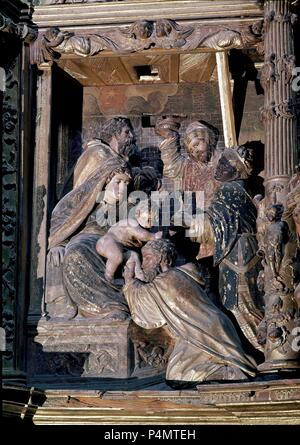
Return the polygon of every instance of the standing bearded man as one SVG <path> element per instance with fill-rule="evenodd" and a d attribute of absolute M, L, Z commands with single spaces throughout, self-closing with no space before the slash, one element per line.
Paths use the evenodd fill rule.
<path fill-rule="evenodd" d="M 132 162 L 133 158 L 137 156 L 136 140 L 133 128 L 131 122 L 128 118 L 120 117 L 114 117 L 106 122 L 102 128 L 104 140 L 100 139 L 94 139 L 88 142 L 84 151 L 76 163 L 74 171 L 74 188 L 79 186 L 98 170 L 107 159 L 111 157 L 118 157 L 126 161 Z"/>

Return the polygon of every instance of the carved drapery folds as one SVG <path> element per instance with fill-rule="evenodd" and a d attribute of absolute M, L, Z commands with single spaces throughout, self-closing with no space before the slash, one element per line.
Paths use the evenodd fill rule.
<path fill-rule="evenodd" d="M 295 228 L 290 219 L 285 217 L 286 211 L 286 198 L 290 188 L 290 180 L 296 161 L 296 124 L 295 101 L 292 85 L 295 63 L 292 27 L 296 20 L 296 16 L 290 11 L 290 2 L 286 0 L 267 0 L 265 4 L 264 48 L 265 52 L 265 62 L 262 72 L 262 82 L 265 92 L 265 100 L 262 116 L 264 121 L 266 138 L 265 151 L 265 173 L 266 199 L 261 203 L 264 228 L 258 230 L 263 233 L 263 241 L 260 247 L 263 254 L 264 271 L 262 276 L 264 284 L 265 302 L 265 316 L 261 325 L 260 340 L 265 346 L 265 362 L 258 368 L 262 371 L 299 368 L 299 352 L 295 347 L 295 328 L 299 320 L 298 308 L 294 298 L 295 278 L 295 262 L 297 250 Z"/>
<path fill-rule="evenodd" d="M 239 25 L 234 29 L 217 26 L 202 26 L 198 24 L 186 25 L 180 25 L 173 20 L 161 19 L 156 21 L 140 20 L 125 28 L 117 28 L 108 30 L 102 34 L 75 34 L 70 32 L 62 31 L 57 27 L 50 28 L 40 35 L 32 47 L 31 58 L 32 63 L 40 64 L 50 62 L 65 54 L 73 54 L 85 57 L 94 55 L 106 50 L 112 51 L 119 54 L 125 54 L 154 48 L 167 49 L 179 48 L 183 50 L 191 50 L 201 47 L 211 48 L 217 50 L 236 48 L 242 48 L 258 44 L 262 39 L 262 21 L 246 26 Z"/>

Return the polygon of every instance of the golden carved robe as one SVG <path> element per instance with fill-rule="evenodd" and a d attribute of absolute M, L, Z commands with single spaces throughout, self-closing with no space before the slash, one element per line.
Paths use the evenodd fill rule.
<path fill-rule="evenodd" d="M 201 280 L 192 265 L 185 265 L 160 274 L 150 283 L 144 283 L 138 280 L 134 280 L 122 289 L 130 309 L 131 315 L 136 324 L 146 329 L 152 329 L 167 325 L 172 335 L 175 339 L 175 346 L 168 362 L 166 378 L 170 380 L 197 381 L 204 381 L 224 365 L 234 368 L 238 368 L 250 375 L 255 375 L 256 364 L 253 358 L 245 353 L 237 333 L 229 318 L 217 308 L 204 291 Z"/>

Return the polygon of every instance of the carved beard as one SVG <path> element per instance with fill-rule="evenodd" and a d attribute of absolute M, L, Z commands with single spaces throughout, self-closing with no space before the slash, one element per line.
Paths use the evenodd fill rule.
<path fill-rule="evenodd" d="M 127 160 L 129 160 L 137 151 L 137 147 L 135 143 L 134 139 L 131 139 L 125 142 L 120 142 L 118 146 L 118 150 L 119 154 Z"/>
<path fill-rule="evenodd" d="M 215 175 L 215 179 L 221 182 L 233 181 L 234 180 L 238 179 L 239 175 L 239 173 L 235 167 L 231 165 L 227 159 L 221 158 L 216 168 Z"/>
<path fill-rule="evenodd" d="M 143 270 L 145 277 L 146 281 L 148 282 L 152 282 L 156 277 L 158 275 L 161 273 L 161 268 L 159 263 L 158 265 L 153 268 L 152 269 L 152 270 L 146 272 L 143 268 Z"/>

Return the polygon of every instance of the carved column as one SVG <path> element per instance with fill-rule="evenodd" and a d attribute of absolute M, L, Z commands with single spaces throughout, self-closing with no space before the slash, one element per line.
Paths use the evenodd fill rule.
<path fill-rule="evenodd" d="M 30 92 L 32 73 L 29 63 L 29 52 L 28 44 L 36 38 L 37 34 L 31 21 L 32 8 L 23 2 L 15 0 L 2 0 L 0 10 L 0 112 L 2 116 L 0 122 L 1 144 L 3 148 L 2 153 L 2 221 L 3 225 L 2 242 L 2 268 L 3 272 L 2 307 L 2 321 L 1 334 L 5 340 L 3 355 L 3 377 L 5 382 L 24 381 L 26 372 L 26 313 L 28 290 L 29 251 L 28 247 L 29 229 L 30 220 L 29 216 L 30 176 L 31 156 L 30 145 L 31 141 L 30 124 L 31 119 Z"/>
<path fill-rule="evenodd" d="M 280 204 L 285 205 L 290 179 L 296 164 L 296 123 L 294 93 L 292 89 L 293 71 L 295 63 L 292 25 L 297 18 L 291 11 L 291 2 L 287 0 L 266 0 L 265 5 L 265 39 L 264 43 L 265 57 L 265 63 L 262 72 L 262 83 L 265 90 L 265 104 L 262 112 L 265 125 L 265 186 L 266 190 L 265 211 L 271 204 Z M 266 220 L 264 247 L 264 281 L 265 303 L 265 317 L 261 325 L 265 347 L 265 361 L 259 368 L 262 372 L 274 371 L 282 369 L 292 369 L 300 367 L 299 360 L 299 353 L 293 347 L 294 334 L 297 321 L 297 307 L 294 299 L 293 264 L 296 248 L 295 238 L 292 232 L 286 240 L 278 240 L 278 250 L 274 251 L 274 262 L 278 261 L 275 274 L 270 249 L 271 227 L 269 221 Z M 274 236 L 276 230 L 284 232 L 284 224 L 279 218 L 273 231 Z"/>

